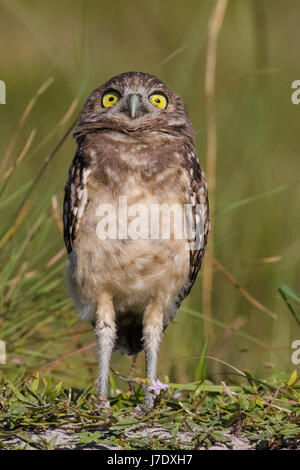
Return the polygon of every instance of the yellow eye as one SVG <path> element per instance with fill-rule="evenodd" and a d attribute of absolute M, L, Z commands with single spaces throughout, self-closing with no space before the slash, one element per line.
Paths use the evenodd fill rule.
<path fill-rule="evenodd" d="M 150 99 L 151 103 L 155 106 L 161 109 L 165 109 L 167 106 L 167 100 L 165 96 L 160 94 L 155 94 L 151 95 L 149 99 Z"/>
<path fill-rule="evenodd" d="M 102 103 L 105 108 L 111 107 L 115 105 L 119 99 L 119 95 L 117 92 L 111 91 L 104 94 L 102 99 Z"/>

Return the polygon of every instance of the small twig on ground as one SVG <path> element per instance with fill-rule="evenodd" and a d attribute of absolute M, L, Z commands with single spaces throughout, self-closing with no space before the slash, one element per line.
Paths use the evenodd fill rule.
<path fill-rule="evenodd" d="M 291 413 L 292 411 L 285 408 L 280 407 L 274 404 L 273 401 L 275 398 L 275 397 L 270 401 L 268 401 L 264 399 L 263 400 L 267 405 L 268 403 L 268 409 L 271 407 L 287 413 Z M 241 395 L 237 392 L 235 392 L 230 389 L 225 383 L 226 382 L 221 381 L 221 382 L 224 387 L 224 392 L 230 396 L 240 397 L 239 396 Z M 251 401 L 252 400 L 248 397 L 244 397 L 247 401 Z"/>
<path fill-rule="evenodd" d="M 121 380 L 126 382 L 130 382 L 140 384 L 138 385 L 144 384 L 146 383 L 146 379 L 142 378 L 134 378 L 126 377 L 122 376 L 119 372 L 111 368 L 109 369 Z"/>
<path fill-rule="evenodd" d="M 132 379 L 136 368 L 137 354 L 136 354 L 132 356 L 132 361 L 130 371 L 128 377 L 130 379 Z M 133 388 L 131 383 L 129 383 L 129 390 L 132 394 L 133 392 Z"/>
<path fill-rule="evenodd" d="M 279 388 L 278 386 L 274 394 L 274 395 L 271 400 L 270 400 L 268 405 L 264 412 L 265 417 L 266 416 L 270 408 L 273 404 L 273 402 L 276 398 L 279 392 Z"/>

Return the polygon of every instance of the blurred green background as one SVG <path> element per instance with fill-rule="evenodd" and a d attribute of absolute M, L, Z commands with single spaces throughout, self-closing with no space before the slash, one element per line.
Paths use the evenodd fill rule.
<path fill-rule="evenodd" d="M 207 134 L 206 100 L 204 83 L 209 19 L 216 1 L 204 0 L 122 0 L 55 0 L 51 2 L 32 0 L 0 0 L 0 79 L 7 83 L 7 105 L 0 105 L 0 214 L 0 253 L 1 273 L 0 338 L 7 343 L 7 364 L 0 369 L 0 374 L 8 376 L 23 367 L 33 371 L 51 372 L 69 385 L 81 387 L 91 383 L 97 374 L 93 332 L 89 324 L 79 321 L 66 291 L 64 277 L 66 255 L 62 256 L 63 240 L 56 217 L 60 217 L 65 180 L 76 146 L 70 135 L 43 171 L 39 172 L 45 161 L 76 117 L 90 92 L 113 75 L 132 70 L 154 73 L 169 84 L 183 98 L 195 128 L 197 150 L 201 164 L 206 170 Z M 291 361 L 291 341 L 300 338 L 300 328 L 277 290 L 283 283 L 300 292 L 299 237 L 300 107 L 291 103 L 291 82 L 300 78 L 299 55 L 300 40 L 299 35 L 300 2 L 296 0 L 276 2 L 269 0 L 229 0 L 218 44 L 216 81 L 216 106 L 218 144 L 216 186 L 216 209 L 213 215 L 215 257 L 248 293 L 277 315 L 276 320 L 262 312 L 246 299 L 218 269 L 214 272 L 212 296 L 212 318 L 202 309 L 202 273 L 176 321 L 166 331 L 160 352 L 159 377 L 169 376 L 172 381 L 189 382 L 195 379 L 198 363 L 208 331 L 208 354 L 261 377 L 283 371 L 289 374 L 295 367 Z M 226 377 L 229 382 L 236 379 L 231 369 L 209 358 L 207 362 L 208 377 L 217 382 Z M 124 375 L 128 375 L 130 360 L 114 353 L 112 367 Z M 143 357 L 139 355 L 136 374 L 144 376 Z M 49 87 L 36 98 L 37 91 L 47 80 Z M 27 193 L 25 208 L 18 210 Z"/>

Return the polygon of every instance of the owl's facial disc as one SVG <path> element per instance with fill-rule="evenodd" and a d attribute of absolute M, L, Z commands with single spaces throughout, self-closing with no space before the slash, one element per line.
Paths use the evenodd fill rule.
<path fill-rule="evenodd" d="M 87 101 L 79 122 L 73 134 L 78 138 L 96 129 L 103 130 L 110 129 L 132 135 L 136 132 L 139 136 L 142 133 L 148 134 L 153 131 L 171 135 L 185 133 L 192 133 L 191 124 L 185 111 L 182 100 L 165 84 L 155 76 L 140 72 L 126 72 L 126 73 L 113 77 L 93 91 Z"/>

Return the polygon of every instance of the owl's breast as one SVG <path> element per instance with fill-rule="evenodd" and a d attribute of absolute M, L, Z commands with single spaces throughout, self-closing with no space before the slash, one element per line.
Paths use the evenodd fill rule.
<path fill-rule="evenodd" d="M 90 175 L 87 186 L 87 194 L 88 202 L 81 219 L 74 245 L 76 260 L 73 278 L 83 302 L 95 304 L 101 289 L 109 290 L 113 296 L 116 311 L 120 313 L 129 310 L 141 312 L 153 297 L 161 296 L 167 313 L 172 310 L 174 299 L 187 280 L 189 267 L 189 254 L 185 237 L 178 238 L 174 232 L 174 214 L 168 215 L 168 208 L 176 207 L 179 212 L 179 218 L 184 216 L 182 210 L 185 199 L 185 186 L 183 173 L 177 168 L 167 168 L 152 178 L 146 178 L 142 171 L 128 171 L 114 174 L 112 168 L 105 168 L 106 175 L 109 176 L 109 184 L 99 184 L 99 180 Z M 153 216 L 157 217 L 153 223 Z M 165 213 L 166 219 L 162 219 Z"/>

